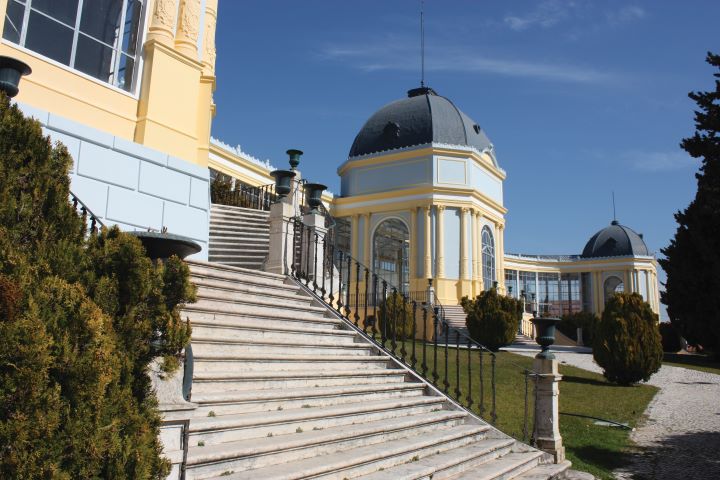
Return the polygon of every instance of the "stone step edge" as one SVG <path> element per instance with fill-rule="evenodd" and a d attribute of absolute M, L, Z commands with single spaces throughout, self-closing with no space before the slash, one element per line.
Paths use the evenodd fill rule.
<path fill-rule="evenodd" d="M 266 288 L 258 287 L 254 285 L 242 284 L 220 285 L 207 283 L 213 279 L 205 277 L 206 278 L 196 278 L 192 280 L 196 286 L 209 289 L 246 294 L 255 294 L 280 298 L 291 300 L 304 300 L 309 301 L 313 298 L 305 294 L 299 289 L 289 289 L 279 288 L 277 292 L 268 292 Z M 229 280 L 219 280 L 219 282 L 229 282 Z"/>
<path fill-rule="evenodd" d="M 193 325 L 203 326 L 208 328 L 223 329 L 229 329 L 243 331 L 251 330 L 253 331 L 283 333 L 292 333 L 318 335 L 326 336 L 353 337 L 357 335 L 356 331 L 330 328 L 315 328 L 293 327 L 288 327 L 269 325 L 266 326 L 241 324 L 235 325 L 220 325 L 200 319 L 190 323 Z"/>
<path fill-rule="evenodd" d="M 239 273 L 283 281 L 288 277 L 285 275 L 242 268 L 240 267 L 235 267 L 213 264 L 215 263 L 194 259 L 187 259 L 184 261 L 190 265 L 190 266 L 195 265 L 198 267 L 223 271 Z"/>
<path fill-rule="evenodd" d="M 477 467 L 471 472 L 464 472 L 452 478 L 455 480 L 489 480 L 507 475 L 514 472 L 513 479 L 537 466 L 540 459 L 545 454 L 541 451 L 528 451 L 526 452 L 514 452 Z M 523 470 L 516 472 L 519 469 Z"/>
<path fill-rule="evenodd" d="M 217 308 L 199 307 L 194 304 L 186 304 L 181 311 L 181 315 L 186 315 L 193 312 L 214 314 L 228 316 L 236 316 L 242 318 L 250 317 L 258 319 L 266 318 L 275 320 L 296 321 L 304 322 L 305 321 L 322 323 L 326 319 L 332 321 L 334 317 L 325 317 L 316 315 L 304 316 L 290 316 L 283 312 L 278 312 L 266 311 L 258 313 L 254 312 L 253 313 L 232 311 L 222 310 Z"/>
<path fill-rule="evenodd" d="M 308 306 L 298 305 L 290 305 L 286 304 L 282 305 L 278 305 L 270 301 L 265 301 L 258 299 L 230 299 L 209 295 L 205 293 L 201 294 L 197 294 L 196 304 L 204 300 L 214 302 L 239 306 L 251 306 L 278 309 L 281 310 L 289 310 L 295 312 L 299 311 L 301 312 L 323 314 L 327 311 L 325 307 L 322 307 L 309 305 L 311 299 L 308 297 Z"/>
<path fill-rule="evenodd" d="M 261 401 L 306 399 L 341 396 L 358 396 L 370 393 L 419 390 L 425 390 L 425 384 L 413 382 L 401 382 L 396 384 L 366 384 L 354 386 L 350 385 L 325 387 L 283 389 L 279 391 L 269 390 L 245 391 L 241 390 L 218 393 L 193 394 L 193 402 L 203 405 L 214 404 L 237 404 Z"/>
<path fill-rule="evenodd" d="M 316 380 L 334 378 L 363 377 L 376 377 L 405 375 L 407 371 L 399 369 L 379 369 L 366 371 L 348 370 L 322 371 L 298 375 L 303 372 L 289 371 L 265 372 L 196 372 L 193 376 L 193 381 L 202 382 L 227 381 L 243 381 L 266 380 L 272 381 L 285 379 L 302 380 Z M 445 401 L 444 395 L 441 400 Z"/>
<path fill-rule="evenodd" d="M 370 464 L 386 459 L 406 455 L 411 452 L 460 440 L 465 437 L 483 434 L 486 430 L 477 426 L 462 426 L 443 431 L 434 435 L 422 436 L 411 441 L 404 438 L 383 443 L 383 449 L 379 449 L 377 444 L 355 449 L 351 451 L 342 451 L 335 454 L 323 455 L 323 464 L 317 465 L 318 457 L 311 458 L 293 462 L 293 467 L 303 476 L 298 478 L 307 478 L 339 472 L 361 465 Z M 220 477 L 212 477 L 206 480 L 240 479 L 245 478 L 263 479 L 276 478 L 267 476 L 269 470 L 271 474 L 273 469 L 283 468 L 284 464 L 247 471 Z"/>
<path fill-rule="evenodd" d="M 387 432 L 406 430 L 411 428 L 441 423 L 463 418 L 463 413 L 454 411 L 442 411 L 397 418 L 390 421 L 385 419 L 348 426 L 344 426 L 308 432 L 302 437 L 296 434 L 279 435 L 272 440 L 260 438 L 250 440 L 255 446 L 254 451 L 248 452 L 251 448 L 244 447 L 249 441 L 243 440 L 215 445 L 223 450 L 215 449 L 214 455 L 206 455 L 204 459 L 198 450 L 203 447 L 190 447 L 188 458 L 188 465 L 205 463 L 209 460 L 213 461 L 226 460 L 242 457 L 247 457 L 286 450 L 295 450 L 334 443 L 349 439 L 375 436 Z"/>
<path fill-rule="evenodd" d="M 299 422 L 319 419 L 325 419 L 359 415 L 399 410 L 421 406 L 441 405 L 445 402 L 442 397 L 428 396 L 422 396 L 403 399 L 389 399 L 344 404 L 332 407 L 302 408 L 240 414 L 223 415 L 212 417 L 195 417 L 190 420 L 189 432 L 194 433 L 233 429 L 251 428 Z M 465 412 L 460 412 L 462 416 L 466 416 Z"/>
<path fill-rule="evenodd" d="M 232 205 L 228 205 L 217 203 L 210 203 L 211 209 L 224 209 L 240 211 L 245 211 L 251 213 L 270 215 L 268 211 L 255 209 L 246 207 L 241 207 Z"/>

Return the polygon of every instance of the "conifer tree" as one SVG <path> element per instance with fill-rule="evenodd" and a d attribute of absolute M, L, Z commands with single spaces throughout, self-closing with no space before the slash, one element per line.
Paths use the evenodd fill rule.
<path fill-rule="evenodd" d="M 697 191 L 694 199 L 684 211 L 674 214 L 679 227 L 667 248 L 660 250 L 666 258 L 659 261 L 667 275 L 667 282 L 661 300 L 667 305 L 669 317 L 674 325 L 690 343 L 702 345 L 716 354 L 720 354 L 720 311 L 716 301 L 720 291 L 720 56 L 708 52 L 707 62 L 718 70 L 713 75 L 715 79 L 714 91 L 692 92 L 688 96 L 698 104 L 695 114 L 696 133 L 692 136 L 683 140 L 680 146 L 693 157 L 702 159 L 700 170 L 696 175 Z"/>
<path fill-rule="evenodd" d="M 189 327 L 180 319 L 178 306 L 195 299 L 188 268 L 177 256 L 156 265 L 147 256 L 139 240 L 112 227 L 86 239 L 86 226 L 69 201 L 71 157 L 62 145 L 52 145 L 37 121 L 25 118 L 4 93 L 0 92 L 0 478 L 27 479 L 42 478 L 65 479 L 96 478 L 129 479 L 164 478 L 170 466 L 160 455 L 162 449 L 158 437 L 160 417 L 147 372 L 148 363 L 159 355 L 171 359 L 180 352 L 189 339 Z"/>

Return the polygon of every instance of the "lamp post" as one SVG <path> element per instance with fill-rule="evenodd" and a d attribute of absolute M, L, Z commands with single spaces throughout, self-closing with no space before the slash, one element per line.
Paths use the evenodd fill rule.
<path fill-rule="evenodd" d="M 22 76 L 29 75 L 32 70 L 27 64 L 15 58 L 4 56 L 0 56 L 0 90 L 6 93 L 11 98 L 15 97 L 19 91 L 19 83 Z"/>

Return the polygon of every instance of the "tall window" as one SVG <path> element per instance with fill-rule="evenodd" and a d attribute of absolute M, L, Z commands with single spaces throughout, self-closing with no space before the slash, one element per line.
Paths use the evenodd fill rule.
<path fill-rule="evenodd" d="M 493 286 L 493 282 L 496 280 L 495 273 L 495 263 L 494 240 L 492 233 L 488 227 L 484 226 L 482 230 L 482 269 L 484 286 L 485 290 L 489 290 Z"/>
<path fill-rule="evenodd" d="M 408 272 L 409 268 L 408 258 L 409 242 L 409 232 L 407 226 L 401 221 L 397 219 L 389 219 L 384 221 L 376 228 L 373 241 L 373 267 L 381 278 L 404 293 L 408 292 L 409 282 Z"/>
<path fill-rule="evenodd" d="M 519 298 L 520 294 L 517 283 L 518 272 L 517 270 L 505 269 L 505 286 L 507 295 L 515 298 Z"/>
<path fill-rule="evenodd" d="M 139 57 L 143 4 L 143 0 L 8 0 L 3 33 L 3 38 L 58 62 L 127 91 L 134 90 Z"/>

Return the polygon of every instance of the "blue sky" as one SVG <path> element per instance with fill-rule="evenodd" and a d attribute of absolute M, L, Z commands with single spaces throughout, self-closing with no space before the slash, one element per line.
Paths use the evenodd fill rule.
<path fill-rule="evenodd" d="M 694 194 L 697 163 L 677 147 L 680 140 L 693 132 L 693 104 L 687 97 L 687 91 L 712 88 L 712 71 L 703 60 L 708 50 L 720 51 L 717 22 L 720 17 L 719 1 L 496 1 L 426 0 L 426 83 L 451 100 L 484 128 L 494 143 L 500 164 L 507 172 L 505 203 L 507 209 L 506 251 L 533 253 L 579 253 L 589 237 L 612 220 L 611 191 L 615 191 L 618 220 L 644 234 L 649 247 L 656 251 L 667 244 L 675 229 L 672 213 L 686 206 Z M 292 146 L 306 151 L 301 167 L 305 178 L 327 183 L 335 193 L 340 190 L 335 168 L 344 161 L 357 131 L 374 111 L 419 84 L 419 0 L 307 1 L 221 0 L 219 8 L 216 113 L 213 135 L 279 167 L 286 166 L 284 151 Z"/>

